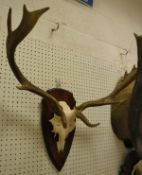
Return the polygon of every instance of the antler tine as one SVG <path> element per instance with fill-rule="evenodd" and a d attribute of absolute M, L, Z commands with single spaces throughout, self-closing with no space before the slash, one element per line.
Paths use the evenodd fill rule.
<path fill-rule="evenodd" d="M 76 117 L 80 119 L 85 124 L 89 127 L 95 127 L 99 125 L 100 123 L 93 124 L 89 122 L 89 121 L 82 112 L 84 110 L 89 107 L 93 107 L 106 105 L 111 104 L 118 103 L 118 101 L 113 101 L 113 100 L 108 97 L 110 96 L 103 98 L 93 101 L 88 101 L 83 103 L 77 107 L 76 108 Z"/>
<path fill-rule="evenodd" d="M 97 100 L 88 101 L 83 103 L 76 107 L 77 110 L 82 111 L 89 107 L 94 107 L 106 105 L 117 103 L 119 102 L 117 101 L 113 101 L 108 95 L 107 97 L 101 98 Z"/>
<path fill-rule="evenodd" d="M 135 80 L 137 72 L 137 70 L 134 66 L 133 68 L 130 76 L 126 76 L 125 80 L 121 83 L 117 84 L 117 85 L 110 95 L 111 98 L 114 98 L 120 91 L 126 87 L 134 80 Z"/>
<path fill-rule="evenodd" d="M 46 92 L 32 84 L 23 74 L 20 70 L 15 61 L 15 51 L 17 46 L 30 32 L 34 27 L 41 15 L 49 9 L 49 7 L 38 10 L 31 12 L 28 11 L 25 5 L 24 4 L 23 11 L 23 17 L 19 26 L 13 31 L 12 32 L 11 19 L 11 14 L 12 12 L 11 7 L 9 10 L 7 22 L 8 29 L 8 33 L 6 45 L 7 49 L 7 56 L 9 64 L 15 76 L 22 86 L 17 88 L 21 90 L 25 90 L 29 91 L 38 95 L 46 98 L 50 103 L 51 104 L 54 111 L 57 115 L 61 116 L 61 119 L 64 127 L 66 127 L 66 118 L 63 110 L 62 109 L 62 108 L 56 99 L 52 96 Z"/>
<path fill-rule="evenodd" d="M 96 127 L 101 124 L 99 123 L 93 124 L 89 122 L 89 120 L 85 117 L 83 113 L 79 111 L 76 111 L 76 117 L 79 119 L 83 122 L 85 123 L 83 124 L 85 124 L 89 127 Z"/>

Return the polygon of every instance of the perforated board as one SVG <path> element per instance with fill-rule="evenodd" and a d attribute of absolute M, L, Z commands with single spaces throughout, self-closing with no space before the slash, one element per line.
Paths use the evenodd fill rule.
<path fill-rule="evenodd" d="M 58 174 L 51 162 L 46 151 L 43 140 L 40 123 L 40 106 L 41 98 L 35 95 L 25 91 L 20 91 L 15 87 L 19 84 L 11 71 L 6 58 L 5 47 L 5 43 L 6 37 L 4 32 L 0 37 L 0 173 L 3 175 L 51 175 Z M 36 85 L 45 90 L 56 87 L 56 81 L 60 81 L 61 87 L 73 92 L 75 98 L 78 104 L 84 101 L 100 98 L 110 93 L 119 77 L 118 69 L 114 62 L 107 61 L 101 58 L 90 57 L 70 48 L 60 47 L 53 44 L 46 43 L 29 37 L 21 43 L 17 50 L 16 55 L 17 63 L 28 79 Z M 115 136 L 112 131 L 110 123 L 110 106 L 103 106 L 105 107 L 90 108 L 85 111 L 85 114 L 91 122 L 99 122 L 102 124 L 96 128 L 87 128 L 81 121 L 77 120 L 77 127 L 72 147 L 68 158 L 63 169 L 59 174 L 64 175 L 113 175 L 117 175 L 123 154 L 125 150 L 122 144 Z"/>

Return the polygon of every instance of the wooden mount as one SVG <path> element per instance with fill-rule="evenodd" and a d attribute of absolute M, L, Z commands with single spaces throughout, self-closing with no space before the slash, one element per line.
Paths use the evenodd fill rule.
<path fill-rule="evenodd" d="M 57 145 L 56 143 L 58 139 L 58 136 L 55 137 L 54 133 L 52 132 L 53 128 L 52 124 L 48 121 L 54 117 L 54 113 L 49 102 L 44 98 L 42 100 L 41 123 L 43 135 L 43 136 L 45 144 L 47 150 L 51 160 L 55 167 L 60 171 L 62 168 L 66 160 L 70 150 L 74 136 L 75 132 L 75 129 L 70 133 L 66 140 L 65 147 L 63 151 L 62 152 L 58 152 Z M 59 101 L 65 101 L 69 106 L 72 110 L 75 106 L 76 102 L 74 98 L 72 93 L 66 90 L 58 88 L 54 88 L 56 89 L 51 89 L 47 91 L 48 93 L 54 97 Z"/>

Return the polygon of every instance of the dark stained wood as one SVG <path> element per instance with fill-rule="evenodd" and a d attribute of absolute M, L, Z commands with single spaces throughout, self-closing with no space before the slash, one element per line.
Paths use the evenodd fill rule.
<path fill-rule="evenodd" d="M 46 147 L 49 155 L 52 162 L 59 171 L 61 170 L 66 160 L 70 150 L 72 143 L 74 137 L 75 129 L 71 132 L 66 140 L 65 147 L 63 152 L 58 152 L 56 142 L 58 138 L 56 137 L 54 137 L 54 133 L 52 132 L 51 132 L 53 128 L 50 122 L 48 121 L 54 117 L 54 114 L 50 104 L 44 97 L 42 100 L 42 106 L 41 121 L 43 136 L 45 144 Z M 54 89 L 48 90 L 48 93 L 53 96 L 59 101 L 64 101 L 69 105 L 71 109 L 73 109 L 76 103 L 72 93 L 68 91 L 63 89 L 56 88 Z"/>

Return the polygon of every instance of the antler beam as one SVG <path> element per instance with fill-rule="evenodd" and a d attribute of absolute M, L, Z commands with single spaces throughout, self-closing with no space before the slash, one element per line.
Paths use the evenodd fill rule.
<path fill-rule="evenodd" d="M 120 101 L 117 101 L 115 98 L 119 92 L 123 90 L 125 88 L 135 79 L 137 72 L 137 71 L 134 66 L 132 73 L 131 72 L 131 76 L 126 77 L 125 80 L 121 81 L 119 81 L 114 89 L 110 94 L 110 95 L 107 96 L 103 98 L 101 98 L 97 100 L 88 101 L 81 104 L 77 107 L 75 108 L 78 110 L 82 111 L 89 107 L 94 107 L 106 105 L 118 103 L 120 103 Z"/>
<path fill-rule="evenodd" d="M 28 35 L 35 25 L 42 14 L 48 10 L 49 10 L 49 7 L 41 9 L 36 11 L 30 12 L 28 11 L 25 5 L 24 4 L 23 11 L 23 17 L 21 22 L 19 26 L 13 31 L 12 32 L 11 19 L 11 15 L 12 11 L 10 8 L 9 10 L 7 23 L 8 27 L 8 34 L 6 46 L 7 46 L 7 56 L 9 63 L 10 66 L 14 74 L 17 79 L 22 85 L 23 86 L 17 88 L 21 90 L 26 90 L 34 93 L 41 96 L 46 98 L 49 101 L 53 108 L 55 113 L 60 116 L 61 116 L 62 122 L 64 127 L 66 127 L 66 118 L 64 112 L 56 99 L 52 96 L 31 83 L 23 74 L 20 70 L 15 61 L 15 51 L 18 44 Z"/>

